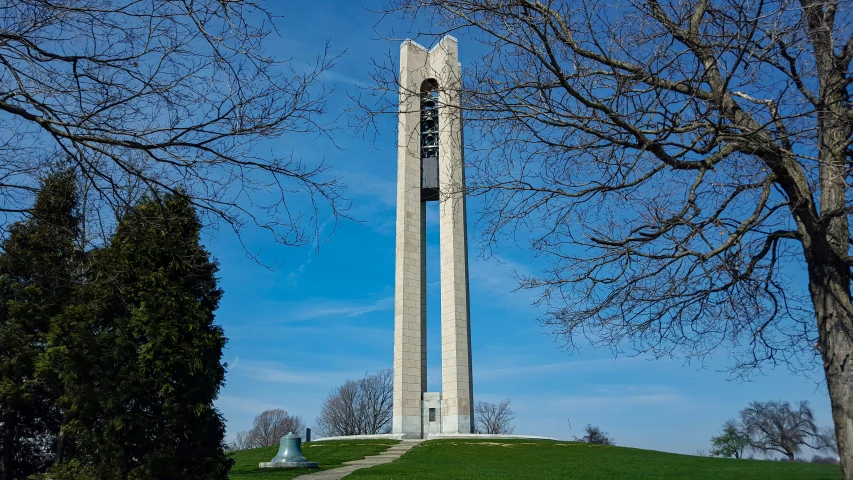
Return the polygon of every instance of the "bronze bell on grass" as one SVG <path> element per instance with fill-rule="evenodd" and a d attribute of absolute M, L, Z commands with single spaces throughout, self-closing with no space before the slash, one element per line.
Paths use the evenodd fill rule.
<path fill-rule="evenodd" d="M 301 437 L 292 432 L 287 435 L 283 436 L 280 441 L 280 447 L 277 455 L 271 461 L 271 463 L 303 463 L 308 461 L 301 451 Z"/>

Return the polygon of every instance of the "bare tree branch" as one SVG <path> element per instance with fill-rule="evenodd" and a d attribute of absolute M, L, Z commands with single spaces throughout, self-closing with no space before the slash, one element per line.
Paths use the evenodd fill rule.
<path fill-rule="evenodd" d="M 597 0 L 396 0 L 382 13 L 426 16 L 431 29 L 422 38 L 458 32 L 481 43 L 483 58 L 465 59 L 461 106 L 466 123 L 467 194 L 479 196 L 483 255 L 489 255 L 509 241 L 545 260 L 545 271 L 519 277 L 520 287 L 537 290 L 542 322 L 572 349 L 582 342 L 613 349 L 613 353 L 701 359 L 721 348 L 731 351 L 733 376 L 741 378 L 765 367 L 786 366 L 801 373 L 822 367 L 830 394 L 845 478 L 853 480 L 853 313 L 849 216 L 853 211 L 849 185 L 853 162 L 853 115 L 851 99 L 853 12 L 847 2 L 806 0 L 632 0 L 615 5 Z M 374 87 L 355 99 L 357 124 L 369 130 L 379 115 L 395 112 L 400 86 L 396 66 L 391 58 L 374 62 Z"/>
<path fill-rule="evenodd" d="M 324 122 L 326 92 L 318 78 L 338 59 L 327 47 L 308 68 L 264 55 L 262 45 L 273 33 L 271 15 L 254 0 L 218 1 L 96 1 L 10 0 L 0 7 L 0 141 L 0 171 L 0 209 L 9 219 L 26 211 L 39 177 L 55 164 L 75 166 L 92 212 L 113 216 L 142 195 L 155 196 L 160 192 L 185 192 L 212 223 L 225 223 L 239 234 L 249 225 L 269 231 L 275 240 L 288 245 L 303 245 L 319 233 L 320 223 L 345 219 L 349 201 L 341 196 L 342 182 L 327 175 L 323 161 L 302 162 L 284 151 L 270 152 L 263 141 L 293 134 L 309 134 L 329 138 L 334 125 Z"/>

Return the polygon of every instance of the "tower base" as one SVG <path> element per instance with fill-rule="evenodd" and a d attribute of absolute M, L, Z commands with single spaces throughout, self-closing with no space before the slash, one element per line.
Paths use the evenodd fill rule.
<path fill-rule="evenodd" d="M 401 438 L 410 439 L 426 439 L 433 435 L 453 434 L 460 435 L 471 435 L 471 417 L 467 415 L 444 415 L 442 392 L 423 392 L 421 403 L 421 416 L 394 416 L 392 431 L 394 435 L 401 435 Z"/>

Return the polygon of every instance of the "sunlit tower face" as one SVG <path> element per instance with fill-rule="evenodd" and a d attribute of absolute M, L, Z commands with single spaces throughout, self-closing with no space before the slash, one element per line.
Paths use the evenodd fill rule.
<path fill-rule="evenodd" d="M 470 434 L 473 430 L 473 386 L 472 379 L 464 175 L 460 102 L 461 76 L 457 39 L 446 35 L 430 50 L 411 40 L 402 43 L 400 53 L 400 107 L 398 115 L 397 204 L 394 319 L 394 375 L 392 432 L 407 438 L 422 438 L 434 434 Z M 426 317 L 427 295 L 426 278 L 427 256 L 426 226 L 427 202 L 437 202 L 439 234 L 441 352 L 441 392 L 427 392 L 427 366 Z"/>
<path fill-rule="evenodd" d="M 422 201 L 439 201 L 438 175 L 439 143 L 438 87 L 433 80 L 426 80 L 422 88 L 420 97 L 420 134 L 422 173 L 421 193 Z"/>

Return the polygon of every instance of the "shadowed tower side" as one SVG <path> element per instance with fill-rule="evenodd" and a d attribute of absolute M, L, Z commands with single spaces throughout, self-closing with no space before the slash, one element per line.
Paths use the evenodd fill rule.
<path fill-rule="evenodd" d="M 401 45 L 401 83 L 398 140 L 397 229 L 395 284 L 395 320 L 393 430 L 410 438 L 422 438 L 428 433 L 473 433 L 469 300 L 461 118 L 459 99 L 461 73 L 456 39 L 447 35 L 430 51 L 409 39 Z M 428 201 L 439 201 L 441 294 L 442 393 L 426 393 L 426 266 L 425 207 Z"/>

